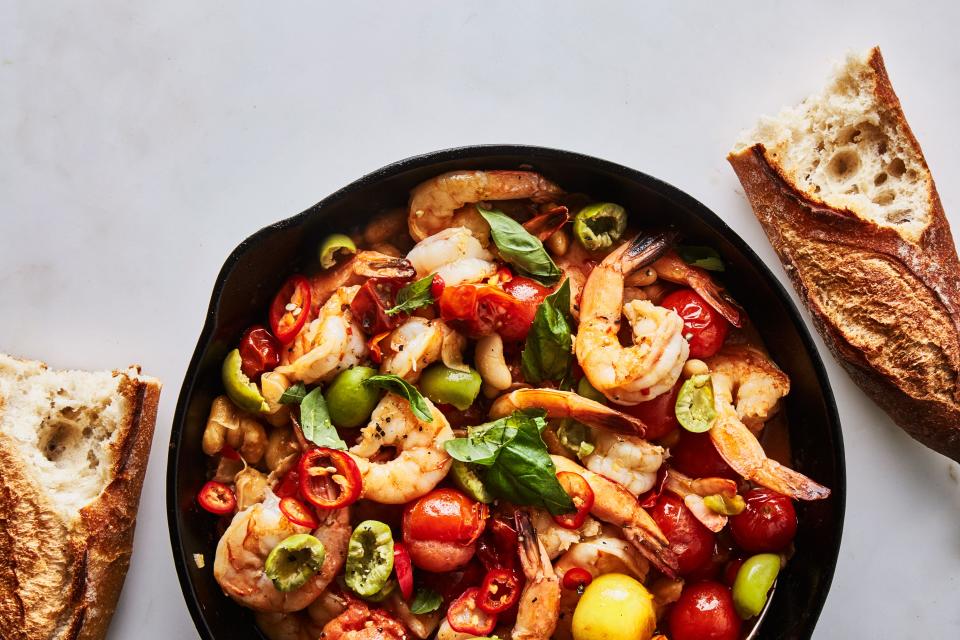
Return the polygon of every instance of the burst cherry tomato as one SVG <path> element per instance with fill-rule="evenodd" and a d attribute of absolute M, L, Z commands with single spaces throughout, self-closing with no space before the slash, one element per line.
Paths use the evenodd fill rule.
<path fill-rule="evenodd" d="M 400 542 L 394 542 L 394 570 L 396 574 L 399 587 L 404 600 L 409 600 L 413 594 L 413 568 L 410 556 L 404 544 Z"/>
<path fill-rule="evenodd" d="M 573 567 L 564 572 L 562 583 L 563 588 L 577 591 L 580 593 L 592 582 L 593 578 L 592 574 L 584 568 L 578 567 Z"/>
<path fill-rule="evenodd" d="M 710 562 L 715 546 L 715 536 L 711 531 L 701 524 L 677 496 L 666 492 L 660 495 L 650 513 L 657 524 L 669 541 L 672 550 L 678 555 L 678 573 L 682 576 L 688 575 L 706 566 Z"/>
<path fill-rule="evenodd" d="M 644 439 L 651 440 L 661 438 L 680 426 L 676 418 L 675 407 L 681 384 L 679 381 L 668 393 L 664 393 L 649 401 L 630 406 L 616 407 L 626 413 L 640 419 L 647 425 L 647 430 L 644 435 Z"/>
<path fill-rule="evenodd" d="M 594 492 L 584 477 L 578 473 L 562 471 L 557 474 L 557 479 L 564 490 L 570 497 L 573 502 L 576 511 L 572 513 L 553 516 L 554 521 L 561 526 L 568 529 L 576 529 L 583 525 L 594 503 Z"/>
<path fill-rule="evenodd" d="M 396 279 L 370 278 L 360 287 L 350 305 L 351 312 L 358 321 L 365 334 L 372 336 L 391 331 L 407 315 L 400 313 L 390 316 L 385 311 L 393 307 L 399 290 L 405 285 L 407 281 Z"/>
<path fill-rule="evenodd" d="M 497 616 L 481 609 L 478 604 L 479 588 L 474 587 L 467 590 L 451 604 L 447 611 L 446 618 L 450 626 L 454 631 L 475 636 L 486 636 L 495 628 L 497 621 Z"/>
<path fill-rule="evenodd" d="M 466 564 L 463 568 L 449 572 L 437 573 L 422 571 L 418 573 L 418 582 L 430 589 L 440 594 L 446 607 L 471 587 L 478 587 L 486 575 L 486 571 L 477 560 L 473 559 Z"/>
<path fill-rule="evenodd" d="M 273 334 L 281 344 L 285 345 L 291 343 L 304 325 L 310 312 L 311 302 L 311 288 L 309 282 L 305 277 L 298 275 L 293 275 L 284 284 L 274 298 L 269 311 L 269 320 Z"/>
<path fill-rule="evenodd" d="M 514 277 L 503 285 L 461 285 L 445 287 L 439 300 L 441 317 L 463 330 L 472 337 L 479 337 L 497 332 L 506 340 L 520 341 L 526 338 L 538 306 L 549 293 L 549 289 L 530 279 L 521 277 Z"/>
<path fill-rule="evenodd" d="M 794 538 L 797 528 L 797 517 L 792 501 L 786 496 L 764 488 L 750 489 L 742 495 L 747 505 L 744 512 L 730 518 L 730 527 L 735 541 L 742 549 L 751 553 L 776 552 L 786 547 Z"/>
<path fill-rule="evenodd" d="M 288 471 L 283 477 L 273 492 L 280 498 L 289 497 L 295 497 L 299 495 L 299 475 L 296 468 Z"/>
<path fill-rule="evenodd" d="M 521 583 L 514 571 L 507 569 L 493 569 L 488 572 L 480 586 L 477 601 L 479 608 L 488 613 L 495 614 L 500 614 L 505 612 L 509 609 L 519 600 L 521 593 Z"/>
<path fill-rule="evenodd" d="M 738 474 L 732 469 L 720 455 L 713 444 L 709 433 L 694 433 L 681 428 L 677 444 L 670 449 L 671 457 L 670 461 L 672 466 L 683 473 L 695 478 L 712 477 L 719 477 L 731 479 L 739 478 Z"/>
<path fill-rule="evenodd" d="M 208 481 L 200 490 L 197 497 L 200 506 L 210 513 L 217 515 L 224 515 L 232 513 L 237 505 L 236 498 L 230 487 L 222 483 L 214 481 Z"/>
<path fill-rule="evenodd" d="M 674 310 L 680 315 L 684 322 L 684 335 L 689 336 L 690 352 L 690 357 L 701 358 L 712 356 L 721 348 L 729 330 L 729 323 L 698 294 L 691 289 L 681 289 L 670 294 L 661 301 L 660 306 Z"/>
<path fill-rule="evenodd" d="M 284 516 L 295 524 L 315 530 L 319 523 L 314 514 L 309 510 L 307 506 L 294 497 L 285 497 L 281 499 L 279 507 Z"/>
<path fill-rule="evenodd" d="M 499 518 L 495 517 L 490 519 L 486 530 L 477 542 L 477 557 L 488 571 L 498 568 L 514 569 L 518 559 L 519 538 L 517 533 L 510 524 Z"/>
<path fill-rule="evenodd" d="M 334 509 L 345 507 L 356 501 L 361 495 L 362 481 L 359 469 L 355 461 L 346 452 L 317 446 L 303 454 L 298 465 L 299 487 L 302 496 L 317 508 Z M 331 467 L 335 470 L 332 474 Z"/>
<path fill-rule="evenodd" d="M 449 487 L 435 490 L 406 507 L 404 511 L 402 529 L 404 539 L 414 565 L 427 571 L 437 572 L 450 571 L 466 564 L 474 555 L 477 540 L 484 530 L 488 514 L 486 505 L 472 500 L 462 493 Z"/>
<path fill-rule="evenodd" d="M 250 380 L 257 380 L 262 373 L 273 370 L 280 363 L 280 347 L 278 342 L 268 330 L 261 326 L 255 325 L 247 329 L 240 341 L 239 350 L 241 361 L 241 370 Z"/>
<path fill-rule="evenodd" d="M 737 640 L 740 636 L 741 619 L 736 614 L 730 590 L 721 584 L 714 582 L 701 582 L 686 586 L 669 614 L 669 627 L 671 640 Z"/>

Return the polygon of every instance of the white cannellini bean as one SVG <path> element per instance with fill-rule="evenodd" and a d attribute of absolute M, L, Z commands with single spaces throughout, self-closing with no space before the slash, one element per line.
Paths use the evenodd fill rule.
<path fill-rule="evenodd" d="M 499 334 L 494 333 L 483 337 L 477 342 L 475 350 L 475 364 L 481 377 L 486 384 L 497 390 L 504 390 L 512 384 L 512 376 L 506 364 L 503 353 L 503 343 Z"/>
<path fill-rule="evenodd" d="M 685 378 L 689 378 L 695 375 L 700 375 L 709 373 L 709 367 L 704 361 L 694 358 L 686 361 L 682 371 L 682 376 Z"/>

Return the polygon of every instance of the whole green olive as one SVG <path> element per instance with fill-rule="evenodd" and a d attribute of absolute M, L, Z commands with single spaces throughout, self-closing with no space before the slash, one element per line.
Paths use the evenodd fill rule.
<path fill-rule="evenodd" d="M 322 268 L 327 269 L 335 265 L 337 254 L 352 254 L 356 253 L 356 247 L 353 241 L 347 236 L 343 234 L 332 234 L 323 240 L 318 249 L 318 257 Z"/>
<path fill-rule="evenodd" d="M 574 236 L 581 245 L 589 251 L 594 251 L 608 248 L 624 234 L 627 224 L 627 215 L 625 210 L 622 206 L 612 203 L 595 203 L 585 207 L 578 212 L 574 220 L 573 229 Z"/>
<path fill-rule="evenodd" d="M 265 573 L 272 581 L 277 590 L 284 592 L 289 592 L 299 588 L 321 569 L 325 559 L 325 548 L 320 540 L 310 534 L 295 534 L 286 538 L 273 548 L 266 559 L 264 569 Z"/>
<path fill-rule="evenodd" d="M 334 425 L 340 427 L 356 427 L 365 423 L 378 403 L 381 393 L 380 389 L 362 384 L 365 380 L 377 374 L 377 371 L 369 367 L 357 366 L 345 370 L 338 374 L 327 388 L 325 393 L 325 397 L 330 418 Z"/>
<path fill-rule="evenodd" d="M 434 402 L 452 405 L 460 410 L 466 410 L 472 404 L 479 393 L 482 381 L 479 373 L 470 368 L 466 371 L 449 368 L 440 363 L 431 366 L 424 371 L 419 382 L 421 392 Z"/>
<path fill-rule="evenodd" d="M 348 587 L 360 596 L 367 597 L 375 596 L 387 583 L 393 569 L 394 559 L 394 542 L 390 527 L 384 523 L 376 520 L 366 520 L 357 525 L 350 537 L 345 567 L 345 581 Z"/>
<path fill-rule="evenodd" d="M 748 558 L 738 570 L 732 590 L 733 601 L 738 614 L 743 620 L 759 615 L 766 603 L 769 592 L 780 570 L 781 560 L 779 554 L 763 553 Z"/>

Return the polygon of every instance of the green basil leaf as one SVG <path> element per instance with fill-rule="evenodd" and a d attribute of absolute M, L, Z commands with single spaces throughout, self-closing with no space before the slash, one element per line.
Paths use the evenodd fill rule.
<path fill-rule="evenodd" d="M 521 366 L 525 379 L 532 384 L 539 384 L 546 380 L 550 380 L 560 383 L 568 379 L 572 362 L 572 339 L 570 310 L 570 292 L 569 279 L 566 279 L 560 287 L 544 299 L 537 310 L 521 356 Z"/>
<path fill-rule="evenodd" d="M 300 404 L 306 395 L 306 390 L 303 382 L 297 382 L 296 384 L 292 385 L 285 390 L 279 399 L 279 404 Z"/>
<path fill-rule="evenodd" d="M 300 404 L 301 422 L 301 428 L 306 439 L 319 446 L 334 449 L 343 450 L 347 448 L 346 444 L 339 436 L 330 419 L 326 403 L 319 386 L 305 396 Z"/>
<path fill-rule="evenodd" d="M 440 595 L 434 591 L 426 587 L 422 587 L 417 589 L 416 593 L 410 606 L 410 612 L 416 615 L 425 614 L 439 609 L 442 603 L 442 599 Z"/>
<path fill-rule="evenodd" d="M 433 418 L 430 408 L 422 394 L 412 385 L 402 378 L 393 374 L 382 374 L 369 377 L 363 381 L 363 385 L 378 387 L 406 398 L 409 402 L 412 410 L 416 417 L 426 422 L 432 422 Z"/>
<path fill-rule="evenodd" d="M 423 278 L 401 288 L 397 294 L 396 305 L 390 309 L 386 310 L 386 314 L 393 315 L 402 312 L 409 312 L 434 303 L 435 301 L 431 291 L 431 285 L 435 274 L 431 274 Z"/>
<path fill-rule="evenodd" d="M 521 224 L 501 212 L 494 210 L 487 210 L 477 205 L 477 210 L 490 226 L 492 239 L 503 259 L 525 274 L 546 284 L 553 284 L 562 276 L 562 272 L 550 257 L 540 240 L 525 230 Z"/>
<path fill-rule="evenodd" d="M 725 270 L 724 262 L 718 252 L 712 248 L 707 246 L 683 245 L 676 245 L 677 254 L 688 264 L 708 270 L 721 272 Z"/>
<path fill-rule="evenodd" d="M 500 451 L 516 436 L 516 428 L 510 422 L 509 418 L 502 418 L 490 423 L 468 428 L 468 435 L 464 438 L 455 438 L 444 443 L 446 451 L 456 460 L 481 466 L 488 467 L 494 464 Z"/>

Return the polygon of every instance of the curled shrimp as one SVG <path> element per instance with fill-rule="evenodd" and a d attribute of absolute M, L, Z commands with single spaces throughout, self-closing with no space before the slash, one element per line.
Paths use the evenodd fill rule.
<path fill-rule="evenodd" d="M 626 539 L 636 546 L 640 553 L 662 572 L 672 577 L 676 577 L 677 561 L 676 554 L 671 550 L 669 542 L 654 520 L 639 504 L 635 496 L 620 484 L 582 467 L 573 461 L 558 455 L 550 455 L 557 470 L 578 473 L 587 481 L 594 493 L 594 503 L 590 513 L 601 520 L 622 528 Z"/>
<path fill-rule="evenodd" d="M 448 421 L 429 399 L 424 398 L 433 420 L 424 422 L 414 414 L 407 400 L 389 392 L 382 398 L 372 414 L 369 424 L 361 432 L 361 440 L 348 451 L 357 463 L 362 478 L 363 498 L 386 504 L 403 504 L 421 497 L 437 486 L 448 473 L 453 461 L 442 445 L 455 436 Z M 384 461 L 380 461 L 381 446 L 395 449 L 397 457 Z"/>
<path fill-rule="evenodd" d="M 753 412 L 759 406 L 746 397 L 741 401 L 740 395 L 759 392 L 756 385 L 738 386 L 739 379 L 731 374 L 734 362 L 738 362 L 735 370 L 748 371 L 760 359 L 766 360 L 762 354 L 748 347 L 727 348 L 706 361 L 713 371 L 716 367 L 722 373 L 712 376 L 715 409 L 718 415 L 709 433 L 714 446 L 731 468 L 743 477 L 772 490 L 799 500 L 815 500 L 828 498 L 830 490 L 807 477 L 767 457 L 763 448 L 756 437 L 740 418 L 734 405 L 736 395 L 737 406 L 749 406 Z M 767 399 L 761 405 L 765 405 L 777 393 L 766 388 Z M 768 362 L 767 368 L 775 366 Z"/>
<path fill-rule="evenodd" d="M 381 364 L 380 372 L 396 374 L 410 382 L 416 382 L 425 367 L 440 360 L 449 368 L 467 371 L 462 359 L 462 352 L 466 344 L 466 339 L 440 319 L 429 320 L 413 315 L 391 332 L 386 341 L 387 352 Z"/>
<path fill-rule="evenodd" d="M 226 594 L 243 606 L 262 612 L 286 613 L 300 610 L 308 606 L 326 589 L 345 562 L 347 546 L 351 532 L 348 509 L 328 511 L 312 534 L 323 543 L 326 554 L 320 570 L 302 586 L 290 592 L 279 592 L 265 572 L 265 560 L 272 549 L 289 536 L 300 533 L 311 533 L 310 529 L 291 522 L 279 509 L 279 498 L 267 489 L 264 502 L 255 504 L 236 515 L 218 543 L 214 565 L 214 577 Z"/>
<path fill-rule="evenodd" d="M 733 480 L 716 477 L 693 479 L 673 469 L 668 469 L 664 481 L 663 488 L 675 494 L 682 499 L 687 507 L 701 524 L 716 533 L 722 530 L 728 522 L 728 517 L 715 512 L 707 507 L 703 500 L 706 496 L 719 495 L 732 499 L 737 493 L 737 484 Z"/>
<path fill-rule="evenodd" d="M 527 198 L 537 202 L 545 202 L 563 195 L 563 190 L 537 173 L 525 171 L 454 171 L 437 176 L 418 185 L 412 190 L 409 205 L 408 227 L 411 236 L 418 242 L 446 228 L 457 226 L 466 226 L 482 241 L 489 236 L 489 227 L 473 207 L 462 209 L 466 205 L 486 201 L 510 200 Z"/>
<path fill-rule="evenodd" d="M 369 607 L 365 602 L 349 597 L 347 606 L 344 611 L 325 625 L 318 637 L 327 640 L 406 640 L 410 637 L 406 628 L 392 616 L 382 609 Z"/>
<path fill-rule="evenodd" d="M 734 326 L 739 327 L 743 325 L 743 310 L 723 288 L 717 284 L 706 270 L 686 263 L 675 251 L 669 250 L 650 265 L 659 278 L 675 283 L 687 285 L 699 294 L 712 307 Z"/>
<path fill-rule="evenodd" d="M 370 277 L 406 280 L 415 276 L 415 269 L 406 258 L 399 258 L 376 251 L 360 251 L 349 259 L 333 268 L 322 271 L 310 278 L 311 290 L 311 312 L 315 315 L 337 289 L 363 284 Z"/>
<path fill-rule="evenodd" d="M 561 590 L 559 579 L 553 568 L 549 555 L 540 540 L 527 512 L 519 509 L 514 515 L 520 542 L 519 555 L 526 582 L 520 597 L 516 622 L 511 633 L 512 640 L 547 640 L 552 637 L 559 619 Z"/>
<path fill-rule="evenodd" d="M 580 323 L 575 343 L 575 350 L 579 363 L 591 384 L 614 403 L 631 405 L 650 400 L 671 389 L 679 377 L 689 352 L 689 346 L 683 335 L 683 321 L 675 311 L 656 306 L 645 300 L 635 300 L 623 305 L 625 276 L 654 259 L 665 249 L 667 240 L 664 234 L 644 237 L 638 236 L 610 253 L 590 274 L 583 291 L 580 313 Z M 634 345 L 623 347 L 619 338 L 621 307 L 631 326 Z"/>
<path fill-rule="evenodd" d="M 741 421 L 755 433 L 761 430 L 765 422 L 778 411 L 780 400 L 788 394 L 790 387 L 789 378 L 770 360 L 758 350 L 750 346 L 739 345 L 726 347 L 707 361 L 711 373 L 714 386 L 719 385 L 724 388 L 730 388 L 735 399 L 736 412 Z"/>
<path fill-rule="evenodd" d="M 587 469 L 615 481 L 622 485 L 636 497 L 649 490 L 655 485 L 658 471 L 664 461 L 665 451 L 662 447 L 652 444 L 640 438 L 601 431 L 596 431 L 593 438 L 594 451 L 582 459 Z"/>
<path fill-rule="evenodd" d="M 490 252 L 486 250 L 467 227 L 453 227 L 445 229 L 420 241 L 407 253 L 407 258 L 416 270 L 418 279 L 433 273 L 439 275 L 447 286 L 479 282 L 496 273 L 497 267 Z"/>
<path fill-rule="evenodd" d="M 488 412 L 492 418 L 504 417 L 517 410 L 538 408 L 544 410 L 549 418 L 572 418 L 594 427 L 620 433 L 642 436 L 647 427 L 641 420 L 603 404 L 568 391 L 540 388 L 521 388 L 500 396 L 493 404 Z"/>
<path fill-rule="evenodd" d="M 342 370 L 362 363 L 368 353 L 362 329 L 353 317 L 349 306 L 360 287 L 339 287 L 320 309 L 317 317 L 302 329 L 289 347 L 282 351 L 281 365 L 274 370 L 292 379 L 301 381 L 308 384 L 328 381 Z"/>

